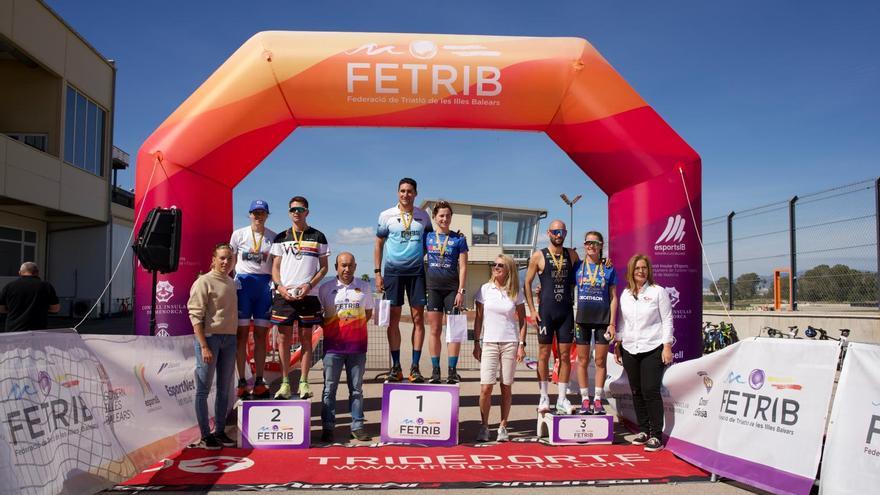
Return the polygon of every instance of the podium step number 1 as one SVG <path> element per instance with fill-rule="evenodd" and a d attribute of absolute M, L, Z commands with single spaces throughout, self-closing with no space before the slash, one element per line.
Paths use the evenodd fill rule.
<path fill-rule="evenodd" d="M 434 446 L 453 446 L 458 444 L 458 427 L 459 387 L 455 385 L 438 385 L 384 384 L 383 388 L 381 434 L 381 441 L 386 442 L 403 442 Z"/>
<path fill-rule="evenodd" d="M 306 400 L 253 400 L 240 402 L 238 410 L 238 423 L 240 435 L 240 448 L 267 449 L 295 449 L 310 448 L 310 424 L 311 402 Z"/>

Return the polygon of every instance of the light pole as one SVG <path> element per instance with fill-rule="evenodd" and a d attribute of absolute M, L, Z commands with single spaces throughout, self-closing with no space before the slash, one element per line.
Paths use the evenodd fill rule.
<path fill-rule="evenodd" d="M 570 201 L 568 197 L 565 193 L 560 194 L 560 196 L 563 201 L 570 207 L 570 219 L 569 228 L 572 234 L 569 238 L 570 240 L 570 247 L 573 248 L 573 234 L 574 230 L 573 221 L 573 208 L 574 204 L 578 202 L 582 195 L 578 195 Z"/>

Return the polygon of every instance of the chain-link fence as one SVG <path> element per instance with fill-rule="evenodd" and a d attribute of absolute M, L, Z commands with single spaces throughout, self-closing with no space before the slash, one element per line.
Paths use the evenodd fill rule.
<path fill-rule="evenodd" d="M 778 304 L 785 307 L 826 311 L 877 311 L 880 292 L 878 237 L 880 233 L 880 199 L 878 194 L 878 180 L 863 181 L 720 216 L 706 219 L 703 224 L 703 237 L 709 269 L 717 281 L 717 290 L 708 277 L 704 285 L 704 308 L 719 309 L 723 304 L 732 309 L 770 309 Z"/>

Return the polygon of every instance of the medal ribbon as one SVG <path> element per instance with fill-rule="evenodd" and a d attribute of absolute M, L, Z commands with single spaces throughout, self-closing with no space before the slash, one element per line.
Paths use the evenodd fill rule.
<path fill-rule="evenodd" d="M 304 237 L 304 231 L 299 233 L 300 234 L 297 238 L 297 233 L 292 227 L 291 231 L 293 236 L 295 240 L 294 242 L 297 248 L 297 252 L 301 252 L 303 239 Z"/>
<path fill-rule="evenodd" d="M 585 285 L 586 281 L 589 281 L 589 284 L 592 288 L 595 284 L 601 269 L 601 284 L 604 288 L 605 281 L 604 272 L 604 264 L 598 263 L 594 271 L 589 269 L 589 262 L 585 261 L 582 268 L 580 280 L 580 285 Z M 584 276 L 586 271 L 589 277 Z"/>
<path fill-rule="evenodd" d="M 258 243 L 253 229 L 251 229 L 253 244 L 252 252 L 255 253 L 259 253 L 261 250 L 262 243 L 264 239 L 264 232 L 262 232 L 260 238 L 259 242 Z"/>
<path fill-rule="evenodd" d="M 414 216 L 411 212 L 409 215 L 409 220 L 407 220 L 407 214 L 401 210 L 400 209 L 398 205 L 398 207 L 402 224 L 405 231 L 409 230 L 411 225 L 414 218 Z"/>
<path fill-rule="evenodd" d="M 441 259 L 445 258 L 445 253 L 447 245 L 447 240 L 449 235 L 447 234 L 441 242 L 440 238 L 440 234 L 438 232 L 436 235 L 437 242 L 438 240 L 439 245 L 438 249 L 439 249 Z"/>
<path fill-rule="evenodd" d="M 563 268 L 565 260 L 564 257 L 564 251 L 560 253 L 558 259 L 554 253 L 548 249 L 548 252 L 551 256 L 552 262 L 555 267 L 557 271 L 561 271 Z"/>

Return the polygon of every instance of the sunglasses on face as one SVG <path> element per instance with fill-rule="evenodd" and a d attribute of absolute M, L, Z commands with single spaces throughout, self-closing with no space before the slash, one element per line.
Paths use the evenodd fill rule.
<path fill-rule="evenodd" d="M 297 206 L 293 207 L 290 207 L 289 210 L 290 213 L 304 213 L 308 211 L 308 208 Z"/>
<path fill-rule="evenodd" d="M 603 243 L 600 241 L 592 240 L 588 240 L 583 243 L 587 246 L 592 246 L 597 247 L 602 245 Z"/>
<path fill-rule="evenodd" d="M 506 267 L 507 266 L 503 263 L 494 263 L 493 266 L 493 268 L 498 269 L 505 269 Z"/>
<path fill-rule="evenodd" d="M 554 236 L 564 236 L 568 233 L 566 229 L 551 229 L 553 230 L 549 230 L 549 233 Z"/>

